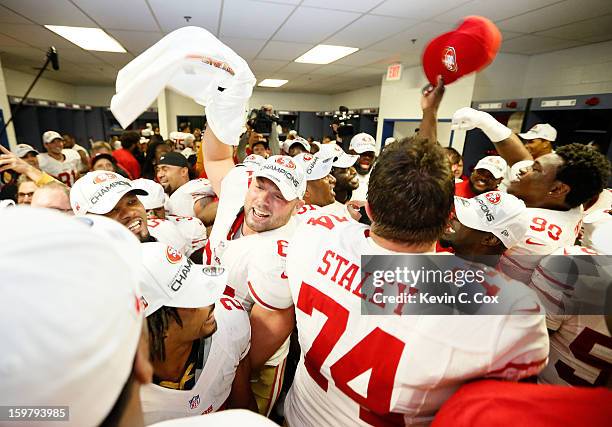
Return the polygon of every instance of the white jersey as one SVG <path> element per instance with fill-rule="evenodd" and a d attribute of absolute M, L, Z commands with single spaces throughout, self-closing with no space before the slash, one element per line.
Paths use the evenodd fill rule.
<path fill-rule="evenodd" d="M 207 263 L 223 265 L 228 271 L 228 286 L 236 299 L 250 312 L 254 304 L 271 311 L 289 308 L 293 305 L 285 272 L 285 259 L 288 242 L 295 229 L 295 220 L 291 219 L 286 225 L 276 229 L 246 236 L 240 235 L 244 219 L 243 207 L 245 196 L 251 181 L 254 168 L 238 165 L 222 180 L 221 195 L 217 212 L 217 219 L 213 227 L 207 247 Z M 284 359 L 288 353 L 289 339 L 279 349 L 265 365 L 276 366 Z"/>
<path fill-rule="evenodd" d="M 204 426 L 209 427 L 248 426 L 249 427 L 278 427 L 277 424 L 261 415 L 248 410 L 240 409 L 233 409 L 231 410 L 226 410 L 212 414 L 208 414 L 204 419 L 192 417 L 174 419 L 154 424 L 153 427 L 200 427 Z"/>
<path fill-rule="evenodd" d="M 293 384 L 285 403 L 286 418 L 290 426 L 330 426 L 405 425 L 429 423 L 438 409 L 463 383 L 476 378 L 495 377 L 514 380 L 535 374 L 544 366 L 548 349 L 548 340 L 543 315 L 453 316 L 416 315 L 408 316 L 362 316 L 362 300 L 374 297 L 362 294 L 361 255 L 396 254 L 375 244 L 366 226 L 346 219 L 336 220 L 330 215 L 323 216 L 300 226 L 292 239 L 287 259 L 287 273 L 296 307 L 297 330 L 302 353 Z M 521 311 L 542 313 L 533 292 L 519 283 L 510 280 L 513 287 L 519 287 L 516 300 L 525 306 Z M 503 276 L 489 268 L 490 276 Z"/>
<path fill-rule="evenodd" d="M 211 346 L 203 368 L 195 385 L 191 390 L 176 390 L 153 384 L 141 386 L 141 401 L 146 426 L 159 421 L 188 416 L 207 414 L 222 409 L 230 393 L 237 367 L 241 360 L 246 357 L 250 348 L 250 326 L 248 314 L 240 304 L 234 299 L 223 296 L 215 305 L 215 316 L 217 323 L 217 330 L 212 336 Z"/>
<path fill-rule="evenodd" d="M 356 174 L 357 178 L 359 182 L 359 187 L 352 192 L 351 200 L 358 200 L 365 201 L 367 196 L 369 179 L 371 174 L 371 169 L 366 175 Z"/>
<path fill-rule="evenodd" d="M 612 189 L 606 189 L 601 192 L 596 203 L 584 212 L 584 221 L 581 233 L 581 245 L 588 247 L 593 247 L 593 236 L 599 232 L 598 230 L 608 222 L 612 220 Z M 612 255 L 607 249 L 605 255 Z"/>
<path fill-rule="evenodd" d="M 583 247 L 575 246 L 556 251 L 553 255 L 543 258 L 533 274 L 530 285 L 539 295 L 546 308 L 547 329 L 555 332 L 550 334 L 550 352 L 548 365 L 538 376 L 539 383 L 590 387 L 599 386 L 612 387 L 612 340 L 603 315 L 577 314 L 576 304 L 596 306 L 605 300 L 606 287 L 612 273 L 612 268 L 606 265 L 607 258 L 596 256 L 595 252 Z M 588 313 L 588 308 L 581 311 Z"/>
<path fill-rule="evenodd" d="M 321 207 L 321 210 L 326 213 L 334 214 L 340 216 L 345 216 L 349 218 L 352 218 L 349 212 L 346 204 L 343 204 L 337 201 L 334 201 L 334 203 Z"/>
<path fill-rule="evenodd" d="M 147 226 L 150 234 L 158 241 L 171 246 L 187 256 L 191 256 L 195 252 L 205 246 L 206 242 L 206 229 L 200 220 L 192 217 L 178 217 L 170 215 L 164 220 L 152 218 L 147 219 Z"/>
<path fill-rule="evenodd" d="M 532 273 L 543 256 L 551 254 L 561 248 L 574 245 L 581 227 L 583 214 L 582 207 L 580 206 L 567 211 L 560 211 L 536 208 L 527 208 L 525 218 L 529 225 L 526 233 L 519 243 L 507 250 L 500 259 L 499 268 L 509 276 L 528 285 Z"/>
<path fill-rule="evenodd" d="M 177 188 L 167 199 L 165 207 L 167 212 L 172 215 L 187 217 L 195 217 L 194 204 L 199 200 L 206 197 L 211 198 L 216 196 L 208 179 L 200 178 L 199 179 L 191 180 Z"/>
<path fill-rule="evenodd" d="M 40 169 L 57 179 L 66 185 L 71 187 L 78 178 L 79 176 L 78 172 L 81 161 L 79 154 L 74 149 L 63 149 L 62 153 L 65 157 L 64 161 L 59 161 L 53 158 L 47 153 L 42 153 L 37 156 Z"/>

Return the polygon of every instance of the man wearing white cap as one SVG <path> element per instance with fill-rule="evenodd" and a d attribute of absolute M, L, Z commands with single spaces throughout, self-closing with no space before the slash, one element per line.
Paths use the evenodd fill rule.
<path fill-rule="evenodd" d="M 143 314 L 139 284 L 140 244 L 132 235 L 114 221 L 85 217 L 82 222 L 50 210 L 12 208 L 0 210 L 0 224 L 10 224 L 0 235 L 0 293 L 2 301 L 11 301 L 0 309 L 0 334 L 3 338 L 3 349 L 0 364 L 3 373 L 0 400 L 5 405 L 55 406 L 51 411 L 58 424 L 75 427 L 109 425 L 124 427 L 143 427 L 144 423 L 139 391 L 142 385 L 151 382 L 153 371 L 149 358 L 146 325 Z M 205 418 L 206 426 L 240 425 L 271 426 L 275 424 L 247 411 L 228 411 Z M 23 258 L 22 253 L 35 254 L 38 250 L 46 253 L 40 259 L 52 267 L 46 269 L 44 277 Z M 162 427 L 202 425 L 203 420 L 190 418 L 165 422 Z M 15 332 L 15 321 L 20 325 L 20 333 Z M 95 231 L 100 226 L 107 231 Z"/>
<path fill-rule="evenodd" d="M 325 214 L 301 225 L 293 236 L 287 258 L 287 273 L 296 309 L 296 321 L 302 356 L 284 406 L 287 424 L 291 426 L 382 425 L 428 425 L 443 402 L 465 382 L 486 376 L 515 380 L 537 373 L 545 363 L 548 343 L 543 316 L 491 316 L 486 320 L 472 316 L 380 316 L 363 314 L 364 304 L 371 300 L 363 284 L 367 279 L 361 259 L 363 255 L 382 255 L 431 254 L 444 229 L 451 211 L 454 189 L 454 181 L 445 152 L 435 141 L 419 137 L 411 137 L 391 144 L 383 150 L 370 177 L 370 188 L 365 209 L 372 222 L 371 227 Z M 438 104 L 444 88 L 440 85 L 422 99 L 422 105 Z M 414 369 L 420 364 L 426 369 Z"/>
<path fill-rule="evenodd" d="M 309 142 L 305 139 L 301 137 L 296 135 L 294 139 L 286 139 L 283 144 L 283 151 L 289 156 L 293 157 L 301 153 L 310 153 L 311 148 Z"/>
<path fill-rule="evenodd" d="M 469 198 L 490 191 L 497 190 L 505 175 L 507 170 L 507 164 L 504 159 L 499 156 L 486 156 L 478 162 L 468 180 L 465 180 L 455 184 L 455 194 L 460 197 Z"/>
<path fill-rule="evenodd" d="M 349 147 L 349 153 L 354 155 L 356 154 L 360 156 L 354 166 L 357 172 L 357 177 L 359 181 L 359 185 L 352 195 L 352 200 L 366 200 L 369 178 L 376 159 L 376 143 L 374 138 L 370 135 L 366 133 L 360 133 L 352 137 Z"/>
<path fill-rule="evenodd" d="M 73 185 L 79 177 L 79 169 L 81 162 L 81 158 L 75 150 L 69 149 L 63 149 L 63 138 L 57 131 L 46 131 L 42 136 L 43 144 L 47 152 L 38 155 L 38 162 L 42 171 L 46 172 L 60 181 L 69 187 Z"/>
<path fill-rule="evenodd" d="M 190 180 L 189 164 L 185 156 L 177 152 L 170 152 L 161 156 L 156 167 L 156 175 L 158 180 L 168 195 L 165 206 L 168 213 L 176 216 L 195 217 L 200 219 L 206 226 L 210 226 L 214 221 L 216 210 L 216 204 L 213 200 L 215 195 L 211 186 L 209 180 L 203 178 Z"/>
<path fill-rule="evenodd" d="M 147 218 L 146 211 L 137 196 L 147 196 L 147 192 L 131 181 L 113 172 L 101 171 L 94 171 L 88 173 L 76 182 L 70 192 L 70 203 L 75 215 L 93 214 L 106 216 L 117 221 L 126 227 L 142 242 L 151 241 L 151 237 L 147 227 Z"/>
<path fill-rule="evenodd" d="M 553 152 L 553 142 L 555 142 L 557 137 L 557 132 L 554 127 L 547 123 L 534 125 L 528 132 L 517 134 L 525 141 L 524 145 L 534 159 Z"/>
<path fill-rule="evenodd" d="M 505 273 L 526 284 L 542 256 L 551 254 L 557 249 L 573 245 L 578 235 L 583 214 L 582 204 L 590 200 L 603 191 L 610 176 L 610 162 L 594 148 L 583 144 L 569 144 L 559 148 L 556 152 L 543 155 L 534 160 L 520 140 L 511 130 L 497 121 L 490 114 L 465 107 L 455 112 L 452 119 L 452 129 L 457 130 L 467 130 L 478 128 L 493 142 L 498 153 L 512 166 L 521 161 L 532 161 L 533 165 L 523 168 L 518 176 L 512 180 L 506 192 L 521 198 L 528 208 L 528 229 L 522 241 L 506 252 L 500 260 L 500 266 Z"/>
<path fill-rule="evenodd" d="M 528 226 L 526 219 L 527 209 L 524 202 L 512 195 L 497 191 L 490 191 L 469 199 L 455 196 L 454 200 L 455 214 L 450 223 L 450 229 L 441 237 L 441 244 L 445 247 L 452 247 L 456 255 L 466 259 L 485 260 L 481 256 L 490 255 L 490 265 L 495 266 L 503 252 L 520 242 L 527 230 Z"/>
<path fill-rule="evenodd" d="M 143 247 L 143 265 L 140 281 L 143 305 L 149 332 L 149 347 L 154 370 L 152 383 L 141 388 L 141 399 L 146 424 L 175 418 L 205 414 L 228 408 L 258 409 L 249 385 L 250 366 L 248 354 L 250 346 L 250 327 L 248 314 L 237 300 L 222 295 L 227 282 L 227 274 L 222 267 L 204 266 L 196 264 L 172 247 L 161 243 L 145 243 Z"/>
<path fill-rule="evenodd" d="M 176 248 L 189 257 L 195 262 L 202 263 L 203 255 L 203 249 L 206 243 L 207 237 L 206 229 L 202 223 L 198 218 L 190 217 L 181 217 L 173 215 L 166 215 L 164 204 L 166 200 L 166 195 L 162 186 L 156 182 L 151 180 L 141 178 L 133 181 L 134 184 L 143 189 L 148 193 L 146 196 L 142 195 L 138 196 L 144 207 L 147 212 L 147 227 L 150 233 L 158 242 L 162 242 Z"/>
<path fill-rule="evenodd" d="M 40 154 L 35 148 L 30 145 L 26 144 L 18 144 L 15 149 L 15 153 L 18 157 L 22 159 L 35 168 L 40 169 L 37 155 L 38 156 Z"/>

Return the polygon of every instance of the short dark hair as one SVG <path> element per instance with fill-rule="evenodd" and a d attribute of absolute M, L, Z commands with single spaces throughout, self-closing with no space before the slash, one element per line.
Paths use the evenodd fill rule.
<path fill-rule="evenodd" d="M 266 141 L 258 140 L 259 141 L 255 141 L 252 145 L 253 149 L 256 145 L 260 145 L 260 144 L 264 146 L 264 148 L 268 148 L 268 145 Z"/>
<path fill-rule="evenodd" d="M 149 332 L 149 348 L 151 357 L 153 361 L 157 360 L 164 361 L 166 357 L 164 339 L 165 339 L 170 320 L 173 319 L 178 325 L 182 327 L 182 321 L 176 308 L 172 307 L 163 306 L 146 318 Z"/>
<path fill-rule="evenodd" d="M 602 154 L 594 148 L 590 146 L 578 143 L 573 143 L 561 147 L 556 150 L 556 154 L 560 156 L 563 160 L 563 165 L 558 169 L 556 178 L 570 187 L 570 191 L 566 196 L 566 204 L 572 208 L 576 207 L 588 201 L 601 192 L 607 186 L 610 175 L 610 161 Z"/>
<path fill-rule="evenodd" d="M 121 144 L 124 149 L 129 149 L 140 142 L 140 135 L 138 132 L 132 131 L 127 131 L 122 133 L 120 137 Z"/>
<path fill-rule="evenodd" d="M 455 149 L 451 147 L 444 147 L 444 149 L 446 153 L 449 158 L 451 165 L 454 165 L 459 163 L 462 159 L 462 157 L 460 153 Z"/>
<path fill-rule="evenodd" d="M 419 136 L 413 136 L 387 146 L 378 159 L 369 179 L 369 186 L 367 198 L 372 216 L 372 231 L 383 238 L 404 243 L 417 244 L 433 242 L 439 239 L 446 227 L 453 203 L 454 189 L 454 180 L 447 155 L 439 145 Z"/>

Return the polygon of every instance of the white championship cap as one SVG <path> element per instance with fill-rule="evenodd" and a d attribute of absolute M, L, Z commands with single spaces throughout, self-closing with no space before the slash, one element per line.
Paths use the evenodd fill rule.
<path fill-rule="evenodd" d="M 195 308 L 206 307 L 215 303 L 222 294 L 227 283 L 227 272 L 224 268 L 217 266 L 205 266 L 196 264 L 173 247 L 156 242 L 142 244 L 143 258 L 143 267 L 141 272 L 140 285 L 142 289 L 142 299 L 145 310 L 145 316 L 149 316 L 163 306 L 182 308 Z"/>
<path fill-rule="evenodd" d="M 283 144 L 283 150 L 287 153 L 288 153 L 291 146 L 295 144 L 298 144 L 302 146 L 306 151 L 310 152 L 310 143 L 305 139 L 299 136 L 297 136 L 293 139 L 286 139 Z"/>
<path fill-rule="evenodd" d="M 324 178 L 331 173 L 333 164 L 335 157 L 327 155 L 319 152 L 315 154 L 303 153 L 295 156 L 294 159 L 297 163 L 301 165 L 305 173 L 306 181 L 312 181 Z"/>
<path fill-rule="evenodd" d="M 489 171 L 493 175 L 496 180 L 505 176 L 507 169 L 507 163 L 502 157 L 498 156 L 488 156 L 481 159 L 476 165 L 473 169 L 484 169 Z"/>
<path fill-rule="evenodd" d="M 1 209 L 14 206 L 17 204 L 12 200 L 10 199 L 4 199 L 6 200 L 0 200 L 0 209 Z"/>
<path fill-rule="evenodd" d="M 250 154 L 243 160 L 242 164 L 256 166 L 254 167 L 259 168 L 265 162 L 265 158 L 262 156 L 254 154 Z"/>
<path fill-rule="evenodd" d="M 396 139 L 393 137 L 387 137 L 384 142 L 384 145 L 385 147 L 390 144 L 396 142 Z"/>
<path fill-rule="evenodd" d="M 146 210 L 156 209 L 164 206 L 166 199 L 166 195 L 162 186 L 158 183 L 152 180 L 141 178 L 132 181 L 132 184 L 137 187 L 144 190 L 149 194 L 145 195 L 139 195 L 138 197 Z"/>
<path fill-rule="evenodd" d="M 349 148 L 360 154 L 367 152 L 376 152 L 376 143 L 374 138 L 370 135 L 366 133 L 359 133 L 352 137 L 350 143 Z"/>
<path fill-rule="evenodd" d="M 291 157 L 276 155 L 268 158 L 255 174 L 255 177 L 261 177 L 269 179 L 279 188 L 285 200 L 290 201 L 296 199 L 302 199 L 305 193 L 307 181 L 302 166 L 297 164 Z"/>
<path fill-rule="evenodd" d="M 132 234 L 119 223 L 103 218 L 111 223 L 114 230 L 106 235 L 96 233 L 87 224 L 53 210 L 18 207 L 0 211 L 0 224 L 5 224 L 0 235 L 0 301 L 0 335 L 3 341 L 0 356 L 0 370 L 2 377 L 0 400 L 3 405 L 69 405 L 69 420 L 56 423 L 68 426 L 99 426 L 114 405 L 131 373 L 142 328 L 143 316 L 137 277 L 139 263 L 133 263 L 126 253 L 138 254 L 141 246 Z M 36 258 L 36 269 L 31 265 Z"/>
<path fill-rule="evenodd" d="M 358 159 L 360 155 L 350 155 L 345 152 L 340 146 L 335 143 L 330 143 L 328 144 L 322 144 L 320 150 L 317 154 L 321 153 L 321 155 L 334 157 L 333 167 L 346 168 L 354 165 Z"/>
<path fill-rule="evenodd" d="M 139 187 L 128 179 L 114 172 L 102 171 L 92 171 L 77 180 L 71 189 L 70 194 L 70 202 L 75 215 L 83 215 L 87 213 L 100 214 L 105 214 L 111 211 L 123 196 L 129 192 L 133 192 L 137 195 L 148 195 L 147 191 Z"/>
<path fill-rule="evenodd" d="M 47 144 L 52 142 L 56 139 L 60 139 L 63 140 L 62 136 L 57 132 L 55 131 L 47 131 L 43 133 L 42 138 L 43 143 Z"/>
<path fill-rule="evenodd" d="M 18 144 L 16 147 L 15 152 L 14 152 L 17 157 L 22 158 L 26 155 L 31 152 L 34 152 L 36 155 L 40 153 L 35 149 L 35 148 L 30 145 L 26 144 Z"/>
<path fill-rule="evenodd" d="M 544 139 L 550 141 L 556 141 L 557 133 L 556 129 L 547 123 L 543 124 L 537 124 L 532 127 L 528 132 L 524 133 L 520 133 L 519 136 L 524 139 L 530 140 L 538 138 Z"/>
<path fill-rule="evenodd" d="M 491 191 L 469 199 L 455 196 L 454 201 L 456 216 L 460 223 L 470 228 L 492 233 L 501 240 L 506 248 L 510 248 L 519 242 L 524 236 L 528 227 L 528 223 L 525 219 L 526 206 L 523 201 L 512 195 L 497 191 Z"/>

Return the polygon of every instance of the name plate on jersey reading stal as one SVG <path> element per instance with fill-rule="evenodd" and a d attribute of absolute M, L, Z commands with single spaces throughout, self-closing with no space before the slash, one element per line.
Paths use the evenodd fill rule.
<path fill-rule="evenodd" d="M 512 278 L 513 271 L 500 272 L 496 269 L 498 257 L 483 256 L 468 261 L 454 255 L 439 255 L 378 255 L 361 257 L 361 287 L 356 291 L 361 298 L 361 310 L 364 315 L 501 315 L 551 314 L 566 315 L 582 314 L 595 315 L 612 314 L 612 256 L 594 255 L 561 255 L 512 257 L 516 265 L 534 266 L 529 283 L 522 283 Z M 525 277 L 524 268 L 520 270 L 521 277 Z"/>

